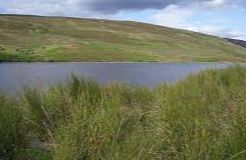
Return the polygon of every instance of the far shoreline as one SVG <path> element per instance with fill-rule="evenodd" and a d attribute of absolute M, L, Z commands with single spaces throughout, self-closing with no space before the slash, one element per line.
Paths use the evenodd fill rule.
<path fill-rule="evenodd" d="M 0 64 L 13 64 L 30 63 L 63 63 L 80 64 L 172 64 L 170 63 L 177 64 L 181 64 L 188 63 L 193 64 L 191 63 L 204 64 L 213 64 L 217 63 L 224 64 L 246 64 L 246 62 L 242 62 L 224 61 L 206 61 L 208 62 L 202 61 L 139 61 L 141 62 L 135 61 L 2 61 Z"/>

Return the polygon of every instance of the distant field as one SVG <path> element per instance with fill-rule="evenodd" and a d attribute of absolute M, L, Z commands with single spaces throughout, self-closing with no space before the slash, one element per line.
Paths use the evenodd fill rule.
<path fill-rule="evenodd" d="M 28 16 L 0 15 L 0 61 L 89 61 L 132 61 L 136 62 L 147 61 L 204 61 L 208 62 L 212 61 L 229 61 L 246 62 L 246 48 L 240 47 L 220 38 L 198 33 L 141 23 L 124 21 L 115 21 L 103 20 L 70 18 L 48 17 Z"/>

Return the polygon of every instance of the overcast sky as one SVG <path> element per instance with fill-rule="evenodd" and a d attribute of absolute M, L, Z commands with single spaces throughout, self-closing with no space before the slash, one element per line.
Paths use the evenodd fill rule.
<path fill-rule="evenodd" d="M 88 17 L 86 18 L 103 18 L 121 20 L 130 20 L 150 23 L 195 31 L 224 37 L 242 39 L 246 40 L 246 0 L 0 0 L 0 13 L 9 14 L 30 14 L 34 15 L 57 16 Z"/>

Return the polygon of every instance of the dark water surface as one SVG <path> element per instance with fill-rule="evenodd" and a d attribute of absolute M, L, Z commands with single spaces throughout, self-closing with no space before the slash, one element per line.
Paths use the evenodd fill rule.
<path fill-rule="evenodd" d="M 174 82 L 181 79 L 185 78 L 188 74 L 196 73 L 202 70 L 210 68 L 224 68 L 230 65 L 229 64 L 221 63 L 0 63 L 0 91 L 5 92 L 11 93 L 19 90 L 25 86 L 29 86 L 46 87 L 52 84 L 66 82 L 69 78 L 72 73 L 80 77 L 89 78 L 97 81 L 101 83 L 120 82 L 132 84 L 143 85 L 147 86 L 152 87 L 160 83 L 167 82 Z"/>

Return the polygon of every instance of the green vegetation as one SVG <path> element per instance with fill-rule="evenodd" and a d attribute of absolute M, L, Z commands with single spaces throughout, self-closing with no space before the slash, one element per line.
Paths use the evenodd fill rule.
<path fill-rule="evenodd" d="M 92 81 L 81 80 L 73 76 L 66 86 L 58 85 L 45 91 L 41 91 L 33 88 L 25 89 L 18 99 L 0 96 L 0 159 L 13 160 L 85 160 L 198 160 L 212 159 L 217 160 L 246 160 L 246 154 L 246 68 L 237 66 L 226 69 L 204 71 L 197 75 L 190 76 L 186 79 L 175 84 L 164 84 L 152 89 L 141 87 L 131 87 L 126 85 L 114 84 L 102 86 Z"/>
<path fill-rule="evenodd" d="M 198 33 L 182 30 L 142 23 L 125 21 L 116 21 L 89 19 L 50 17 L 27 16 L 15 15 L 0 15 L 0 61 L 89 61 L 132 61 L 136 62 L 143 61 L 208 61 L 221 61 L 246 62 L 246 48 L 235 45 L 223 39 L 216 37 Z"/>

